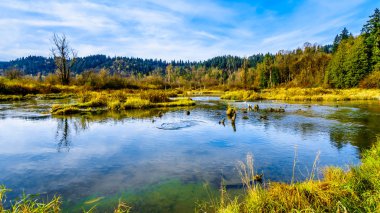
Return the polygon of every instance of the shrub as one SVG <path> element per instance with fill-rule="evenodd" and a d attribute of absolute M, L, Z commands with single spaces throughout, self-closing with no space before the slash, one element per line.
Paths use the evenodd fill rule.
<path fill-rule="evenodd" d="M 163 91 L 153 90 L 147 90 L 149 91 L 145 91 L 140 94 L 140 98 L 143 99 L 148 100 L 153 103 L 167 102 L 170 101 L 169 97 L 167 93 Z"/>
<path fill-rule="evenodd" d="M 359 85 L 362 88 L 380 88 L 380 71 L 374 71 L 361 81 Z"/>
<path fill-rule="evenodd" d="M 11 80 L 14 79 L 18 79 L 22 78 L 23 74 L 24 76 L 23 72 L 17 69 L 9 69 L 11 70 L 7 70 L 4 72 L 4 76 L 9 79 Z"/>

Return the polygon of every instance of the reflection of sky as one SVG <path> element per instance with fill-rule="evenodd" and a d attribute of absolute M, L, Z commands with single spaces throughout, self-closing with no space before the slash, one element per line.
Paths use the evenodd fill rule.
<path fill-rule="evenodd" d="M 332 145 L 330 137 L 330 128 L 339 122 L 325 119 L 315 115 L 335 111 L 334 107 L 320 106 L 288 105 L 286 114 L 270 114 L 267 121 L 258 120 L 259 115 L 249 111 L 250 120 L 243 120 L 240 111 L 236 124 L 237 132 L 233 131 L 230 122 L 226 120 L 226 126 L 219 125 L 218 121 L 224 117 L 224 110 L 205 110 L 197 109 L 191 110 L 190 116 L 186 116 L 183 110 L 166 113 L 162 118 L 153 123 L 150 119 L 125 119 L 120 121 L 90 122 L 87 129 L 77 129 L 79 118 L 68 118 L 68 147 L 59 149 L 58 144 L 63 134 L 65 119 L 51 118 L 40 120 L 26 120 L 15 118 L 0 119 L 0 184 L 4 184 L 18 192 L 23 188 L 27 193 L 46 192 L 58 192 L 73 198 L 96 193 L 105 194 L 114 193 L 120 190 L 135 188 L 178 177 L 181 181 L 219 183 L 222 174 L 227 181 L 236 182 L 240 179 L 235 168 L 238 160 L 244 160 L 247 153 L 254 154 L 256 171 L 265 173 L 265 177 L 272 180 L 290 180 L 294 155 L 294 147 L 297 146 L 298 158 L 297 179 L 305 178 L 312 165 L 318 151 L 321 152 L 319 167 L 327 165 L 344 165 L 358 162 L 358 149 L 348 144 L 339 149 Z M 165 130 L 158 128 L 164 123 L 178 123 L 189 120 L 194 121 L 190 127 L 177 130 Z M 277 107 L 284 104 L 271 102 L 271 106 Z M 300 107 L 306 114 L 297 114 Z M 260 103 L 263 109 L 270 103 Z M 242 107 L 244 102 L 233 103 Z"/>

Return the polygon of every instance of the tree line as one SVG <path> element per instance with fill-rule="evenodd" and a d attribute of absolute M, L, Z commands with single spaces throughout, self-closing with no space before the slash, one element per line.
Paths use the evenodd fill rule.
<path fill-rule="evenodd" d="M 67 37 L 54 35 L 54 48 L 52 49 L 53 57 L 49 58 L 38 56 L 31 56 L 7 62 L 0 62 L 0 69 L 6 75 L 16 78 L 18 73 L 39 76 L 47 76 L 52 73 L 58 73 L 62 78 L 62 73 L 66 74 L 67 79 L 58 79 L 58 83 L 69 84 L 72 77 L 76 83 L 92 85 L 103 78 L 114 79 L 123 78 L 157 85 L 175 87 L 183 87 L 187 86 L 192 88 L 221 86 L 231 88 L 258 89 L 281 86 L 292 87 L 317 87 L 348 88 L 360 86 L 365 87 L 380 87 L 380 14 L 379 9 L 375 9 L 374 13 L 364 25 L 360 35 L 354 36 L 345 28 L 335 38 L 331 45 L 321 45 L 305 43 L 303 47 L 288 51 L 281 50 L 275 54 L 257 54 L 247 57 L 240 57 L 227 55 L 215 57 L 204 61 L 168 61 L 157 59 L 148 59 L 125 57 L 111 57 L 103 55 L 95 55 L 84 57 L 77 57 L 73 51 L 66 46 L 67 53 L 58 54 L 53 50 L 59 50 L 59 45 L 67 45 L 61 40 Z"/>

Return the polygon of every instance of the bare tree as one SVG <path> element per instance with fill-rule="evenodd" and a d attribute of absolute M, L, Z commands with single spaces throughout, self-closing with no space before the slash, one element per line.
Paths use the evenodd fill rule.
<path fill-rule="evenodd" d="M 57 71 L 56 72 L 59 78 L 60 82 L 64 85 L 69 85 L 70 81 L 71 70 L 76 61 L 77 56 L 77 52 L 73 49 L 71 49 L 67 40 L 65 34 L 60 35 L 54 34 L 52 39 L 54 47 L 51 50 L 55 63 L 57 67 Z"/>

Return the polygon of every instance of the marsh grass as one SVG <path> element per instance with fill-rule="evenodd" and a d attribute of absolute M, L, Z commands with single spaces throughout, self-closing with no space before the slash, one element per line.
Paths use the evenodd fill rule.
<path fill-rule="evenodd" d="M 73 86 L 52 85 L 47 83 L 43 83 L 39 82 L 32 78 L 28 78 L 16 79 L 11 80 L 6 78 L 0 77 L 0 94 L 7 95 L 17 95 L 38 94 L 59 93 L 63 92 L 68 93 L 76 91 L 80 88 L 79 87 Z"/>
<path fill-rule="evenodd" d="M 316 157 L 310 177 L 302 182 L 281 183 L 277 182 L 269 182 L 263 185 L 252 184 L 252 178 L 255 174 L 254 172 L 252 156 L 248 154 L 246 163 L 239 162 L 239 173 L 245 186 L 246 194 L 241 198 L 234 197 L 228 201 L 222 199 L 214 212 L 380 212 L 380 138 L 378 142 L 369 150 L 363 153 L 362 164 L 356 166 L 352 166 L 348 171 L 335 167 L 328 167 L 323 169 L 323 179 L 315 179 L 316 165 L 320 155 Z"/>
<path fill-rule="evenodd" d="M 134 92 L 118 90 L 119 91 L 83 92 L 78 94 L 77 102 L 72 104 L 53 105 L 51 111 L 52 114 L 60 115 L 64 115 L 93 112 L 99 112 L 108 110 L 113 111 L 119 111 L 133 109 L 140 109 L 161 108 L 183 106 L 191 106 L 196 104 L 189 98 L 184 98 L 170 99 L 169 97 L 175 96 L 178 93 L 171 91 L 167 92 L 161 91 L 152 91 Z"/>
<path fill-rule="evenodd" d="M 169 100 L 169 94 L 164 92 L 165 91 L 153 90 L 148 90 L 150 91 L 145 91 L 140 93 L 140 98 L 144 100 L 148 100 L 153 103 L 168 102 Z"/>
<path fill-rule="evenodd" d="M 244 100 L 248 101 L 261 100 L 278 100 L 301 101 L 338 101 L 361 100 L 380 100 L 380 89 L 363 89 L 357 88 L 340 90 L 336 89 L 314 88 L 276 88 L 274 89 L 266 89 L 259 92 L 242 90 L 226 92 L 225 94 L 221 96 L 222 99 L 235 100 Z"/>

